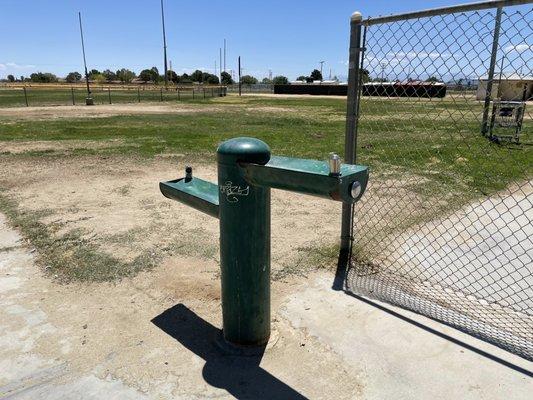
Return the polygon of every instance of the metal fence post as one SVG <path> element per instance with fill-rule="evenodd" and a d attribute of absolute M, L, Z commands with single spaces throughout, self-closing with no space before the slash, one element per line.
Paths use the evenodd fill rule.
<path fill-rule="evenodd" d="M 349 63 L 348 86 L 345 140 L 345 162 L 349 164 L 354 164 L 356 159 L 357 129 L 357 118 L 359 106 L 360 71 L 361 51 L 362 13 L 354 12 L 351 17 L 350 41 L 349 54 Z M 349 252 L 353 238 L 353 220 L 352 211 L 353 205 L 346 203 L 342 203 L 341 243 L 341 251 L 345 254 Z"/>
<path fill-rule="evenodd" d="M 137 91 L 138 97 L 138 101 L 140 104 L 140 90 L 139 86 Z"/>
<path fill-rule="evenodd" d="M 71 93 L 72 101 L 72 105 L 75 105 L 75 100 L 74 89 L 75 88 L 71 87 Z"/>
<path fill-rule="evenodd" d="M 112 104 L 111 98 L 111 94 L 110 87 L 108 87 L 108 92 L 109 104 Z"/>
<path fill-rule="evenodd" d="M 26 87 L 24 86 L 23 88 L 25 100 L 25 103 L 27 107 L 29 106 L 28 101 Z"/>
<path fill-rule="evenodd" d="M 162 103 L 163 99 L 163 90 L 161 87 L 160 92 L 160 100 Z"/>
<path fill-rule="evenodd" d="M 489 129 L 488 128 L 488 122 L 489 110 L 491 102 L 492 94 L 492 90 L 495 68 L 498 49 L 498 45 L 500 33 L 501 21 L 502 14 L 503 8 L 498 6 L 496 14 L 494 32 L 492 49 L 489 69 L 487 78 L 486 91 L 484 103 L 482 125 L 481 130 L 481 134 L 485 137 Z"/>
<path fill-rule="evenodd" d="M 182 100 L 180 98 L 180 90 L 178 87 L 177 91 L 177 95 L 178 101 Z"/>

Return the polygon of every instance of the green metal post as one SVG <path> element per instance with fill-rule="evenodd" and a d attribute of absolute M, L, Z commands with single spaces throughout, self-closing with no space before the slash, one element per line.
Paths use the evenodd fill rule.
<path fill-rule="evenodd" d="M 219 202 L 222 297 L 224 339 L 228 342 L 242 345 L 255 346 L 267 344 L 270 334 L 270 188 L 251 185 L 245 179 L 245 171 L 238 163 L 251 163 L 263 165 L 270 160 L 270 149 L 264 142 L 251 138 L 238 138 L 224 142 L 217 150 L 218 166 Z"/>
<path fill-rule="evenodd" d="M 186 167 L 185 177 L 160 183 L 160 191 L 168 198 L 179 201 L 220 220 L 220 253 L 223 326 L 224 347 L 239 351 L 262 348 L 268 342 L 270 334 L 270 222 L 271 216 L 270 190 L 274 188 L 309 194 L 332 200 L 353 203 L 359 200 L 365 190 L 368 179 L 368 167 L 340 163 L 338 155 L 332 154 L 327 162 L 321 161 L 272 156 L 268 145 L 255 138 L 244 137 L 229 140 L 221 144 L 217 150 L 218 168 L 218 185 L 193 177 L 192 168 Z"/>

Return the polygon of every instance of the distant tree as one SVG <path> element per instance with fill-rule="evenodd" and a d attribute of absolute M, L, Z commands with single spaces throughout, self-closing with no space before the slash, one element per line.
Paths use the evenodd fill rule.
<path fill-rule="evenodd" d="M 91 77 L 91 79 L 95 82 L 99 84 L 103 84 L 108 81 L 107 80 L 106 76 L 102 73 L 98 74 L 93 74 Z"/>
<path fill-rule="evenodd" d="M 37 72 L 38 73 L 33 73 L 30 75 L 30 79 L 32 82 L 41 83 L 46 83 L 57 82 L 58 80 L 57 76 L 51 73 L 47 73 Z"/>
<path fill-rule="evenodd" d="M 188 74 L 184 73 L 179 77 L 179 82 L 182 83 L 191 83 L 192 81 L 191 77 Z"/>
<path fill-rule="evenodd" d="M 8 76 L 7 74 L 7 79 L 9 82 L 13 82 L 15 81 L 15 77 L 13 75 L 9 74 Z"/>
<path fill-rule="evenodd" d="M 221 73 L 222 83 L 222 84 L 229 85 L 233 84 L 234 82 L 230 74 L 229 73 L 224 71 L 224 72 Z"/>
<path fill-rule="evenodd" d="M 272 80 L 266 77 L 262 79 L 261 83 L 264 84 L 272 84 Z"/>
<path fill-rule="evenodd" d="M 92 79 L 93 75 L 97 75 L 100 74 L 100 71 L 96 70 L 98 69 L 93 69 L 88 73 L 90 74 L 88 74 L 91 79 Z"/>
<path fill-rule="evenodd" d="M 153 76 L 152 71 L 148 69 L 143 69 L 139 74 L 139 79 L 145 83 L 151 81 Z"/>
<path fill-rule="evenodd" d="M 244 75 L 243 77 L 242 75 L 240 82 L 243 84 L 249 84 L 249 85 L 253 84 L 257 84 L 258 82 L 258 81 L 255 77 L 248 75 Z"/>
<path fill-rule="evenodd" d="M 310 77 L 313 81 L 322 81 L 323 79 L 322 75 L 320 71 L 316 69 L 315 69 L 311 72 Z"/>
<path fill-rule="evenodd" d="M 26 78 L 24 76 L 20 76 L 20 82 L 24 82 Z"/>
<path fill-rule="evenodd" d="M 116 73 L 108 69 L 106 69 L 106 70 L 102 72 L 102 74 L 106 79 L 109 82 L 117 80 L 118 78 Z"/>
<path fill-rule="evenodd" d="M 216 75 L 212 74 L 208 74 L 203 77 L 204 80 L 203 81 L 204 83 L 213 84 L 219 84 L 219 79 Z"/>
<path fill-rule="evenodd" d="M 300 76 L 295 80 L 300 81 L 307 81 L 308 77 L 302 75 Z"/>
<path fill-rule="evenodd" d="M 66 82 L 70 83 L 74 83 L 80 81 L 82 77 L 82 75 L 78 72 L 70 72 L 66 77 Z"/>
<path fill-rule="evenodd" d="M 207 72 L 202 72 L 202 76 L 200 82 L 205 82 L 206 84 L 211 74 Z"/>
<path fill-rule="evenodd" d="M 178 83 L 179 79 L 179 78 L 175 71 L 169 70 L 167 72 L 167 77 L 168 81 L 175 83 Z"/>
<path fill-rule="evenodd" d="M 203 72 L 199 70 L 195 70 L 190 76 L 191 81 L 194 82 L 202 82 Z"/>
<path fill-rule="evenodd" d="M 136 76 L 134 72 L 130 70 L 123 68 L 121 69 L 116 71 L 116 75 L 119 80 L 124 83 L 130 83 Z"/>
<path fill-rule="evenodd" d="M 427 80 L 426 78 L 426 82 L 433 82 L 431 83 L 439 82 L 439 79 L 438 78 L 434 76 L 430 76 Z"/>
<path fill-rule="evenodd" d="M 273 78 L 273 84 L 289 84 L 289 81 L 287 77 L 283 76 L 277 76 Z"/>
<path fill-rule="evenodd" d="M 156 83 L 160 81 L 161 79 L 161 77 L 159 73 L 158 68 L 154 66 L 150 69 L 151 73 L 151 80 Z"/>

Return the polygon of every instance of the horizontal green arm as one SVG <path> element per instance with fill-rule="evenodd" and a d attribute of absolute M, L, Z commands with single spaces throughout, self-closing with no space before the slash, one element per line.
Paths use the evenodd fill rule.
<path fill-rule="evenodd" d="M 207 214 L 217 218 L 219 217 L 219 194 L 218 185 L 212 183 L 198 178 L 183 178 L 165 182 L 160 182 L 159 186 L 162 193 L 165 197 L 181 202 Z"/>
<path fill-rule="evenodd" d="M 251 184 L 303 193 L 344 202 L 353 203 L 359 199 L 366 188 L 368 177 L 368 168 L 364 166 L 344 164 L 341 167 L 340 175 L 330 175 L 329 166 L 327 162 L 322 161 L 273 156 L 268 163 L 264 165 L 244 163 L 240 166 L 245 169 L 246 180 Z M 355 198 L 352 196 L 351 189 L 352 184 L 357 181 L 361 186 L 361 190 Z"/>

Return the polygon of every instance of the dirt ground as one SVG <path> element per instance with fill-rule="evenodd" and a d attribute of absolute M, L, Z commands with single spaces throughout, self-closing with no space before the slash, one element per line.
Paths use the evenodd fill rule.
<path fill-rule="evenodd" d="M 218 224 L 217 220 L 164 197 L 159 191 L 158 181 L 174 179 L 182 175 L 186 164 L 182 157 L 159 157 L 152 161 L 130 159 L 118 157 L 108 158 L 88 157 L 39 159 L 37 169 L 35 158 L 8 158 L 0 166 L 1 186 L 9 189 L 7 195 L 18 203 L 20 209 L 45 215 L 39 220 L 48 226 L 53 226 L 54 235 L 58 238 L 73 232 L 103 251 L 125 262 L 143 255 L 159 256 L 165 261 L 177 255 L 191 257 L 207 267 L 214 275 L 218 268 Z M 308 247 L 321 247 L 335 244 L 338 238 L 340 219 L 340 203 L 274 190 L 272 202 L 272 249 L 273 273 L 278 277 L 293 273 L 306 273 L 305 259 Z M 216 171 L 214 165 L 204 163 L 192 163 L 195 176 L 216 182 Z"/>
<path fill-rule="evenodd" d="M 222 375 L 226 383 L 218 382 L 220 373 L 184 373 L 184 365 L 192 372 L 202 365 L 201 357 L 212 357 L 211 337 L 199 337 L 206 347 L 195 352 L 196 344 L 188 340 L 178 345 L 171 333 L 164 334 L 165 318 L 190 318 L 185 334 L 193 337 L 206 333 L 197 325 L 213 327 L 207 335 L 217 330 L 221 323 L 217 220 L 164 197 L 159 191 L 158 182 L 182 176 L 187 161 L 180 155 L 165 155 L 152 160 L 118 157 L 44 157 L 20 156 L 23 152 L 56 148 L 57 142 L 8 142 L 1 148 L 13 154 L 4 156 L 0 165 L 0 186 L 5 189 L 3 195 L 13 200 L 20 212 L 34 216 L 47 227 L 56 241 L 75 240 L 97 250 L 100 258 L 109 255 L 124 263 L 145 257 L 156 260 L 155 265 L 137 272 L 107 283 L 74 280 L 67 284 L 61 283 L 61 277 L 50 273 L 47 265 L 34 265 L 40 254 L 29 243 L 19 240 L 11 258 L 12 246 L 8 247 L 0 264 L 15 269 L 3 270 L 6 279 L 0 283 L 0 293 L 18 293 L 16 304 L 7 296 L 2 303 L 6 331 L 24 336 L 22 342 L 14 342 L 10 334 L 0 339 L 12 343 L 4 349 L 4 363 L 0 362 L 0 396 L 26 392 L 29 382 L 40 379 L 26 373 L 33 370 L 55 382 L 69 381 L 72 374 L 81 376 L 92 392 L 109 381 L 119 382 L 137 393 L 149 393 L 157 398 L 255 398 L 256 387 L 233 388 L 230 377 Z M 317 272 L 316 260 L 309 260 L 309 248 L 334 245 L 338 239 L 341 205 L 330 201 L 274 190 L 272 202 L 272 307 L 273 316 L 287 297 L 319 273 L 334 279 L 332 272 Z M 266 379 L 267 388 L 279 379 L 284 382 L 278 390 L 274 384 L 274 398 L 286 398 L 287 393 L 302 393 L 311 398 L 328 398 L 325 393 L 335 393 L 336 398 L 349 399 L 358 393 L 361 384 L 355 374 L 340 367 L 316 384 L 311 381 L 324 370 L 334 370 L 341 362 L 340 358 L 314 339 L 291 329 L 289 323 L 275 317 L 273 334 L 275 345 L 261 360 L 261 367 L 245 365 L 232 369 L 219 361 L 207 362 L 207 368 L 228 368 L 243 381 Z M 191 162 L 195 176 L 216 182 L 216 166 L 206 161 Z M 61 149 L 92 146 L 96 147 L 117 145 L 115 140 L 104 142 L 86 142 L 66 141 L 58 144 Z M 275 377 L 263 378 L 263 368 L 287 371 Z M 307 368 L 298 372 L 285 369 L 296 359 Z M 18 356 L 22 348 L 29 349 L 31 356 Z M 28 328 L 27 321 L 35 318 L 35 328 Z M 117 398 L 131 398 L 121 391 Z M 292 392 L 291 385 L 298 388 L 298 392 Z M 192 353 L 183 349 L 192 346 Z"/>

